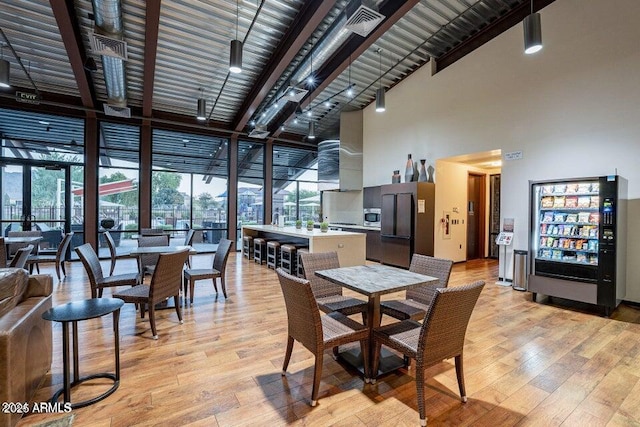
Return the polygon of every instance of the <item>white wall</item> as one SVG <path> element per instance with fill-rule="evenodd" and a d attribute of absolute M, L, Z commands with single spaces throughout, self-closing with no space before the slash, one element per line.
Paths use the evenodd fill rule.
<path fill-rule="evenodd" d="M 345 192 L 331 191 L 323 191 L 323 204 L 322 208 L 323 216 L 323 220 L 332 223 L 350 223 L 358 225 L 362 225 L 363 221 L 363 191 L 349 191 Z"/>
<path fill-rule="evenodd" d="M 435 166 L 435 159 L 501 148 L 503 153 L 520 149 L 524 154 L 524 159 L 502 163 L 502 216 L 516 218 L 513 248 L 527 248 L 528 232 L 528 181 L 613 174 L 617 172 L 629 180 L 629 198 L 640 199 L 640 169 L 636 165 L 640 156 L 640 77 L 640 24 L 640 2 L 636 0 L 562 0 L 553 3 L 541 11 L 544 49 L 533 56 L 523 55 L 522 24 L 516 26 L 434 76 L 430 76 L 430 66 L 423 67 L 387 93 L 385 114 L 376 113 L 372 105 L 364 110 L 364 186 L 371 186 L 389 182 L 393 169 L 402 169 L 407 153 L 412 153 L 415 158 L 426 158 Z M 640 203 L 630 200 L 627 293 L 626 299 L 640 302 L 640 263 L 632 261 L 635 254 L 640 253 Z M 511 271 L 511 251 L 508 252 L 507 272 Z M 439 184 L 437 168 L 434 181 Z"/>

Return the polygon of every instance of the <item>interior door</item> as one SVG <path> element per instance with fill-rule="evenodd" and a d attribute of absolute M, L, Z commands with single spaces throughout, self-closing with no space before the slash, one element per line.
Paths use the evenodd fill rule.
<path fill-rule="evenodd" d="M 475 259 L 484 257 L 484 249 L 485 235 L 484 231 L 485 223 L 484 225 L 485 199 L 484 195 L 485 187 L 485 175 L 469 174 L 468 179 L 467 225 L 467 260 Z"/>

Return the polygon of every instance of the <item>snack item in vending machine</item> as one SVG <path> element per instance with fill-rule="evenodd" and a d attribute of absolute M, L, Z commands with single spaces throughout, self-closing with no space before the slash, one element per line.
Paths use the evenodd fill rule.
<path fill-rule="evenodd" d="M 590 199 L 590 203 L 589 207 L 592 208 L 598 208 L 599 206 L 599 196 L 591 196 Z"/>
<path fill-rule="evenodd" d="M 544 208 L 552 208 L 554 203 L 554 197 L 552 196 L 546 196 L 541 198 L 541 207 Z"/>
<path fill-rule="evenodd" d="M 590 204 L 590 196 L 581 196 L 578 198 L 578 202 L 577 207 L 582 208 L 588 208 Z"/>
<path fill-rule="evenodd" d="M 565 197 L 563 196 L 555 196 L 554 198 L 554 202 L 553 207 L 556 208 L 561 208 L 565 207 Z"/>

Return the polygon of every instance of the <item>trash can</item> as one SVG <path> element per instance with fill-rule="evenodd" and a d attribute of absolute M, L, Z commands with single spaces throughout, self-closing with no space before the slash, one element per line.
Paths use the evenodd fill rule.
<path fill-rule="evenodd" d="M 524 250 L 514 250 L 514 259 L 513 280 L 512 285 L 513 289 L 521 291 L 527 291 L 527 263 L 528 251 Z"/>

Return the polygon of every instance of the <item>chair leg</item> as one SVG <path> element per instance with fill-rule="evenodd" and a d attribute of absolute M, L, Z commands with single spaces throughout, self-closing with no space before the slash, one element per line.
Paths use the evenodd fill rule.
<path fill-rule="evenodd" d="M 217 279 L 215 276 L 213 279 L 212 277 L 213 286 L 216 293 L 217 294 L 218 292 L 217 283 Z"/>
<path fill-rule="evenodd" d="M 227 298 L 226 287 L 224 275 L 220 277 L 221 286 L 225 299 Z"/>
<path fill-rule="evenodd" d="M 61 280 L 60 267 L 60 265 L 57 261 L 55 267 L 57 277 L 59 282 Z"/>
<path fill-rule="evenodd" d="M 195 279 L 191 278 L 189 281 L 190 295 L 189 293 L 190 303 L 192 306 L 194 299 L 195 280 Z"/>
<path fill-rule="evenodd" d="M 149 317 L 152 331 L 153 339 L 158 339 L 157 330 L 156 331 L 155 312 L 155 306 L 153 302 L 149 302 Z"/>
<path fill-rule="evenodd" d="M 105 289 L 101 288 L 98 291 L 98 297 L 101 298 L 102 298 L 103 294 L 103 290 Z"/>
<path fill-rule="evenodd" d="M 374 383 L 376 382 L 379 366 L 381 347 L 381 343 L 374 340 L 374 348 L 373 359 L 371 362 L 371 368 L 369 373 L 371 382 Z"/>
<path fill-rule="evenodd" d="M 188 301 L 188 293 L 189 281 L 187 278 L 183 277 L 183 295 L 185 306 L 187 305 Z"/>
<path fill-rule="evenodd" d="M 455 361 L 456 373 L 462 402 L 465 403 L 467 402 L 467 399 L 465 387 L 463 371 L 463 358 L 462 354 L 455 357 Z"/>
<path fill-rule="evenodd" d="M 110 276 L 113 275 L 114 270 L 115 268 L 116 260 L 114 257 L 111 261 L 110 272 Z"/>
<path fill-rule="evenodd" d="M 419 408 L 420 424 L 422 426 L 426 426 L 427 424 L 426 410 L 425 406 L 426 406 L 424 390 L 425 383 L 424 378 L 424 367 L 419 364 L 416 364 L 416 378 L 417 396 L 418 410 Z"/>
<path fill-rule="evenodd" d="M 180 322 L 182 324 L 183 322 L 180 304 L 179 303 L 179 295 L 176 295 L 172 298 L 174 298 L 174 303 L 176 310 L 177 315 Z"/>
<path fill-rule="evenodd" d="M 61 265 L 61 269 L 64 276 L 66 277 L 67 273 L 66 272 L 65 262 L 63 259 L 60 263 Z"/>
<path fill-rule="evenodd" d="M 317 405 L 319 386 L 321 377 L 323 360 L 323 353 L 321 352 L 315 356 L 314 378 L 313 382 L 311 406 L 313 407 Z"/>
<path fill-rule="evenodd" d="M 140 307 L 141 319 L 144 319 L 145 315 L 146 307 L 146 303 L 140 303 Z"/>
<path fill-rule="evenodd" d="M 282 375 L 285 375 L 291 356 L 294 342 L 294 339 L 290 336 L 288 336 L 287 347 L 286 349 L 284 363 L 283 361 Z"/>
<path fill-rule="evenodd" d="M 364 368 L 364 377 L 365 383 L 369 383 L 371 376 L 371 368 L 370 351 L 369 340 L 368 339 L 360 341 L 361 345 L 361 351 L 363 356 Z"/>

